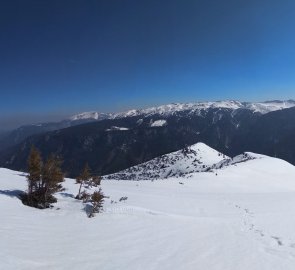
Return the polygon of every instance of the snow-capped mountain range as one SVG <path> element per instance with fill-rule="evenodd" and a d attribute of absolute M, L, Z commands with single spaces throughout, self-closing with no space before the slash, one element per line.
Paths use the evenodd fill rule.
<path fill-rule="evenodd" d="M 0 150 L 19 143 L 28 137 L 37 134 L 57 130 L 91 122 L 106 120 L 126 119 L 132 117 L 139 117 L 146 118 L 156 116 L 167 118 L 171 116 L 200 116 L 205 117 L 211 110 L 227 110 L 234 113 L 244 109 L 261 115 L 270 112 L 295 107 L 295 100 L 278 101 L 254 102 L 255 103 L 234 101 L 229 100 L 229 101 L 204 102 L 186 103 L 175 103 L 142 109 L 135 109 L 117 113 L 103 113 L 94 111 L 92 112 L 85 112 L 78 114 L 72 116 L 59 122 L 51 122 L 37 123 L 29 125 L 25 125 L 9 132 L 3 136 L 0 141 Z M 165 126 L 167 124 L 165 119 L 158 119 L 156 123 L 151 123 L 152 128 L 153 127 Z"/>
<path fill-rule="evenodd" d="M 179 113 L 188 111 L 192 114 L 198 114 L 205 111 L 209 109 L 227 109 L 235 111 L 235 110 L 244 109 L 250 110 L 257 113 L 265 114 L 274 111 L 295 107 L 295 100 L 278 101 L 280 100 L 261 102 L 243 102 L 229 100 L 229 101 L 204 102 L 186 103 L 175 103 L 142 109 L 137 109 L 129 110 L 125 112 L 115 113 L 86 112 L 81 113 L 68 118 L 72 121 L 82 120 L 89 119 L 97 120 L 110 119 L 115 119 L 128 117 L 141 116 L 141 115 L 146 116 L 158 115 L 167 116 Z"/>

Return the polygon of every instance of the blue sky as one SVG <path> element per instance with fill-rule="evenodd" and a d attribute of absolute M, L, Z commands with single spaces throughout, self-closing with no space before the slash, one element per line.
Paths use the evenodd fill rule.
<path fill-rule="evenodd" d="M 246 101 L 295 98 L 295 41 L 294 37 L 295 21 L 295 2 L 290 0 L 222 0 L 177 0 L 152 0 L 146 1 L 124 0 L 67 0 L 30 0 L 22 1 L 9 0 L 0 2 L 0 89 L 1 93 L 0 120 L 2 127 L 27 122 L 56 119 L 76 112 L 93 110 L 106 111 L 119 111 L 135 107 L 144 107 L 163 103 L 228 99 L 236 99 Z"/>

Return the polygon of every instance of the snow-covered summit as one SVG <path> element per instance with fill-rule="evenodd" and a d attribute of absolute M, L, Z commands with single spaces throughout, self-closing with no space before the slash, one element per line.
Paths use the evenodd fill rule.
<path fill-rule="evenodd" d="M 295 100 L 280 101 L 276 100 L 275 101 L 257 102 L 242 102 L 231 100 L 225 101 L 205 102 L 183 103 L 175 103 L 142 109 L 134 109 L 126 111 L 127 112 L 112 113 L 87 112 L 72 116 L 70 119 L 72 120 L 91 119 L 99 120 L 108 119 L 114 119 L 121 118 L 138 116 L 142 115 L 147 117 L 148 116 L 156 115 L 167 116 L 172 115 L 183 112 L 186 112 L 190 114 L 200 114 L 201 112 L 205 112 L 211 109 L 226 109 L 234 111 L 240 109 L 247 109 L 257 113 L 265 114 L 269 112 L 295 107 Z"/>
<path fill-rule="evenodd" d="M 162 179 L 173 177 L 179 177 L 196 172 L 206 171 L 211 168 L 214 164 L 220 162 L 225 159 L 228 159 L 228 157 L 204 144 L 205 143 L 198 143 L 191 146 L 187 147 L 175 152 L 160 156 L 142 164 L 138 165 L 132 167 L 117 173 L 110 175 L 104 177 L 110 179 L 133 180 Z"/>

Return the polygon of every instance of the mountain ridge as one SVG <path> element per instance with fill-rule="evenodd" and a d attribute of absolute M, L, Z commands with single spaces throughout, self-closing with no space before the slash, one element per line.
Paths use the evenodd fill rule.
<path fill-rule="evenodd" d="M 229 100 L 210 102 L 211 101 L 205 102 L 179 103 L 172 103 L 164 105 L 149 107 L 145 109 L 134 109 L 128 110 L 124 112 L 114 113 L 102 113 L 94 111 L 89 112 L 85 112 L 74 115 L 69 118 L 70 120 L 87 119 L 93 119 L 97 120 L 122 118 L 127 117 L 144 115 L 149 116 L 157 114 L 166 116 L 172 114 L 190 110 L 195 113 L 199 111 L 204 110 L 211 108 L 224 108 L 233 110 L 242 109 L 248 109 L 252 111 L 264 114 L 273 111 L 289 108 L 295 106 L 295 101 L 290 99 L 291 100 L 278 100 L 259 102 L 242 102 L 234 100 Z"/>

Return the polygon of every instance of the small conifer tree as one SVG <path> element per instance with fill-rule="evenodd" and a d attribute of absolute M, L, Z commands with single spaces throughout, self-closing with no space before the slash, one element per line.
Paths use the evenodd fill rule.
<path fill-rule="evenodd" d="M 56 198 L 52 195 L 55 193 L 64 190 L 61 184 L 64 180 L 64 176 L 60 167 L 61 161 L 52 155 L 49 157 L 44 165 L 43 164 L 39 151 L 33 146 L 30 153 L 28 160 L 28 174 L 27 178 L 28 182 L 28 190 L 27 194 L 22 197 L 23 204 L 30 206 L 43 209 L 50 207 L 50 203 L 56 202 Z"/>
<path fill-rule="evenodd" d="M 40 188 L 41 182 L 42 165 L 42 161 L 40 153 L 34 146 L 32 146 L 28 160 L 28 172 L 27 179 L 28 183 L 27 202 L 29 205 L 33 203 L 34 195 L 38 190 Z"/>
<path fill-rule="evenodd" d="M 89 218 L 94 217 L 94 214 L 99 212 L 101 210 L 104 200 L 105 197 L 103 193 L 102 192 L 101 187 L 99 190 L 94 192 L 91 196 L 91 197 L 90 201 L 92 206 L 91 209 L 91 210 L 88 216 Z"/>
<path fill-rule="evenodd" d="M 96 187 L 100 185 L 101 183 L 102 177 L 97 175 L 96 176 L 92 176 L 92 179 L 91 177 L 89 185 L 92 187 Z"/>
<path fill-rule="evenodd" d="M 41 191 L 43 195 L 44 202 L 44 207 L 49 207 L 50 203 L 56 201 L 54 197 L 53 196 L 54 193 L 59 192 L 64 190 L 61 183 L 64 181 L 64 177 L 63 173 L 61 169 L 61 160 L 56 157 L 52 154 L 47 160 L 45 164 L 44 165 L 42 172 L 42 184 Z"/>

